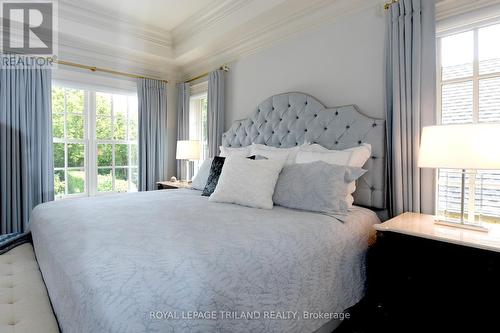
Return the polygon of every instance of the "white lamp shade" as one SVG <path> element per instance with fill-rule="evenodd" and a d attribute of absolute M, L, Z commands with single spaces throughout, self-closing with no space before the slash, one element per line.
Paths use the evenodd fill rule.
<path fill-rule="evenodd" d="M 193 160 L 199 160 L 200 158 L 200 141 L 194 140 L 179 140 L 181 141 L 177 141 L 177 144 L 176 159 Z"/>
<path fill-rule="evenodd" d="M 467 169 L 500 169 L 500 124 L 467 124 L 465 125 L 453 125 L 431 126 L 423 128 L 420 146 L 418 167 L 434 168 Z"/>

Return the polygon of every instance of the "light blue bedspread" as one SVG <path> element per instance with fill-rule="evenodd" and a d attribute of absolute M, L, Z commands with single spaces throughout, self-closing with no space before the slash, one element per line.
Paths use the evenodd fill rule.
<path fill-rule="evenodd" d="M 193 190 L 168 190 L 65 200 L 39 205 L 33 212 L 31 229 L 37 258 L 58 320 L 63 332 L 229 332 L 313 332 L 331 319 L 303 319 L 303 312 L 341 312 L 359 301 L 364 293 L 366 250 L 373 234 L 371 226 L 379 221 L 375 214 L 367 209 L 355 208 L 344 223 L 324 215 L 276 207 L 271 210 L 254 209 L 230 204 L 213 203 Z M 283 316 L 270 318 L 271 311 L 280 312 Z M 244 314 L 252 315 L 254 319 L 243 319 Z"/>

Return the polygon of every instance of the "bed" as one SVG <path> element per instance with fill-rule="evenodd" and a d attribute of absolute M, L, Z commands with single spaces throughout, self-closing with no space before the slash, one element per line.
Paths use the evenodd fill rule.
<path fill-rule="evenodd" d="M 198 191 L 186 189 L 147 192 L 57 201 L 38 206 L 33 211 L 31 229 L 36 256 L 62 332 L 311 332 L 332 330 L 340 323 L 334 316 L 356 304 L 364 296 L 365 270 L 365 255 L 373 235 L 372 225 L 380 221 L 373 210 L 355 206 L 344 223 L 326 215 L 278 207 L 268 210 L 211 202 Z M 355 199 L 357 204 L 374 208 L 383 208 L 385 192 L 383 179 L 385 158 L 384 151 L 383 121 L 364 116 L 353 106 L 327 109 L 311 96 L 299 93 L 289 93 L 272 97 L 260 104 L 252 117 L 236 123 L 223 135 L 223 144 L 228 147 L 248 145 L 254 142 L 286 147 L 308 141 L 320 143 L 328 148 L 347 148 L 361 142 L 371 142 L 375 158 L 370 160 L 367 174 L 359 181 Z M 279 139 L 283 129 L 286 123 L 287 133 Z M 310 313 L 314 318 L 305 318 Z"/>

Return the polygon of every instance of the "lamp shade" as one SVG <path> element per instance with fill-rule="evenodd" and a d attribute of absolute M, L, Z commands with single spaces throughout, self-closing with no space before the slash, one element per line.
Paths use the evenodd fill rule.
<path fill-rule="evenodd" d="M 193 160 L 199 160 L 200 158 L 200 141 L 194 140 L 179 140 L 181 141 L 177 141 L 177 144 L 176 159 Z"/>
<path fill-rule="evenodd" d="M 434 168 L 467 169 L 500 169 L 500 124 L 467 124 L 465 125 L 453 125 L 431 126 L 423 128 L 419 154 L 418 167 Z"/>

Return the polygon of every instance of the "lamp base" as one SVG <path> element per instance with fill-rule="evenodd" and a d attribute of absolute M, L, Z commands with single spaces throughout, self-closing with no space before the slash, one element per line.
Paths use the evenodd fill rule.
<path fill-rule="evenodd" d="M 488 228 L 485 227 L 481 225 L 469 224 L 464 223 L 459 221 L 453 221 L 435 220 L 434 224 L 440 225 L 458 228 L 471 230 L 483 232 L 489 232 Z"/>

